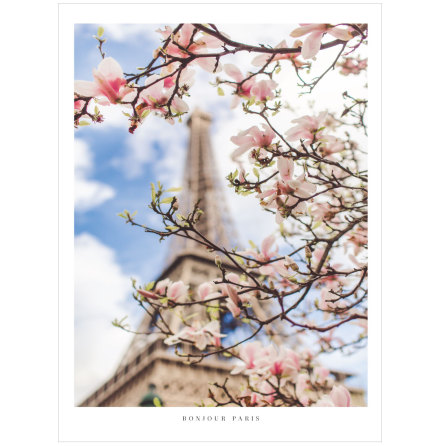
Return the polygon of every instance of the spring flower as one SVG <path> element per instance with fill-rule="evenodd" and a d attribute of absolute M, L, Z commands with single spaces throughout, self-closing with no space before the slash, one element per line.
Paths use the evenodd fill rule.
<path fill-rule="evenodd" d="M 302 139 L 306 141 L 306 143 L 310 143 L 321 139 L 323 135 L 322 130 L 323 130 L 325 119 L 326 121 L 327 112 L 321 112 L 317 117 L 311 116 L 306 115 L 292 121 L 292 123 L 298 124 L 286 132 L 286 139 L 290 141 L 296 141 Z"/>
<path fill-rule="evenodd" d="M 242 364 L 237 365 L 231 372 L 232 375 L 241 373 L 250 374 L 254 372 L 256 367 L 256 361 L 259 356 L 261 352 L 262 348 L 261 342 L 257 341 L 245 343 L 241 346 L 239 355 L 242 362 Z"/>
<path fill-rule="evenodd" d="M 349 392 L 344 386 L 340 385 L 334 385 L 330 394 L 331 395 L 325 395 L 318 400 L 315 405 L 317 407 L 351 407 L 351 397 Z"/>
<path fill-rule="evenodd" d="M 230 138 L 233 143 L 239 147 L 234 150 L 231 156 L 234 161 L 241 155 L 247 151 L 252 148 L 266 148 L 270 146 L 272 142 L 276 135 L 272 130 L 267 124 L 262 124 L 263 130 L 260 130 L 257 126 L 253 126 L 241 132 L 237 135 Z"/>
<path fill-rule="evenodd" d="M 219 48 L 222 46 L 223 42 L 211 35 L 198 32 L 194 26 L 190 24 L 184 24 L 174 36 L 172 41 L 167 47 L 166 52 L 171 56 L 185 58 L 190 57 L 188 53 L 199 54 L 206 53 L 207 50 Z M 196 64 L 205 70 L 211 72 L 217 72 L 221 71 L 221 66 L 219 63 L 216 67 L 217 61 L 215 57 L 203 57 L 195 59 L 191 64 Z M 164 31 L 159 29 L 156 31 L 161 34 L 164 40 L 168 38 L 171 35 L 172 31 L 171 27 L 166 26 Z M 198 37 L 193 39 L 192 43 L 190 43 L 195 31 Z"/>
<path fill-rule="evenodd" d="M 94 81 L 75 81 L 74 88 L 75 93 L 81 96 L 89 97 L 104 96 L 107 98 L 110 103 L 115 104 L 124 100 L 126 101 L 131 99 L 132 95 L 134 99 L 134 90 L 126 86 L 126 81 L 124 78 L 122 69 L 117 61 L 110 57 L 102 59 L 97 69 L 93 69 L 93 73 Z"/>
<path fill-rule="evenodd" d="M 327 33 L 340 40 L 346 41 L 350 40 L 353 36 L 350 28 L 341 28 L 328 24 L 300 24 L 301 26 L 292 31 L 290 35 L 292 37 L 300 37 L 309 34 L 309 35 L 305 40 L 302 47 L 301 53 L 304 59 L 311 59 L 319 52 L 321 45 L 321 40 L 324 34 Z"/>
<path fill-rule="evenodd" d="M 220 333 L 220 324 L 218 320 L 214 320 L 202 327 L 200 321 L 195 321 L 191 326 L 183 328 L 180 332 L 173 336 L 166 338 L 164 342 L 168 345 L 173 345 L 186 340 L 194 342 L 195 347 L 202 351 L 209 345 L 214 345 L 218 346 L 219 339 L 226 336 L 226 335 Z"/>
<path fill-rule="evenodd" d="M 262 54 L 256 57 L 252 60 L 252 64 L 258 67 L 263 66 L 271 59 L 272 62 L 279 60 L 291 60 L 293 64 L 299 67 L 304 65 L 304 63 L 296 59 L 300 56 L 300 53 L 286 53 L 284 54 L 276 54 L 272 59 L 270 58 L 273 56 L 270 54 Z M 288 48 L 286 40 L 284 40 L 274 47 L 277 49 Z M 298 48 L 302 45 L 301 41 L 297 40 L 294 43 L 293 48 Z"/>

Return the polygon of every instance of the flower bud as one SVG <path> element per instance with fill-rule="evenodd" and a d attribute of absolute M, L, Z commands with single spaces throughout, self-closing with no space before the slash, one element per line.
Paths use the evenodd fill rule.
<path fill-rule="evenodd" d="M 215 258 L 215 262 L 216 266 L 220 268 L 222 265 L 221 259 L 219 255 L 216 255 Z"/>

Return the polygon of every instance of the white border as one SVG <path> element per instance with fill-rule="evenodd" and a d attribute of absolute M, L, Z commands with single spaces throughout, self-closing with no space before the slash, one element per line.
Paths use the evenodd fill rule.
<path fill-rule="evenodd" d="M 173 4 L 171 8 L 165 8 L 163 4 L 63 4 L 59 6 L 60 52 L 60 154 L 59 158 L 60 180 L 60 283 L 59 316 L 60 320 L 59 441 L 175 441 L 206 442 L 210 439 L 220 441 L 266 441 L 272 443 L 280 441 L 381 441 L 381 413 L 380 286 L 380 186 L 380 53 L 380 4 L 374 4 L 251 4 L 234 3 L 234 14 L 227 14 L 227 8 L 204 5 Z M 71 96 L 73 81 L 73 43 L 75 23 L 171 23 L 175 22 L 258 23 L 285 23 L 289 17 L 294 22 L 369 23 L 370 38 L 369 47 L 369 84 L 370 112 L 369 161 L 371 178 L 370 209 L 370 295 L 375 298 L 370 299 L 368 392 L 370 405 L 366 408 L 335 409 L 325 408 L 302 409 L 294 408 L 144 408 L 76 408 L 73 403 L 73 342 L 74 336 L 73 311 L 73 141 Z M 213 415 L 260 416 L 260 422 L 196 423 L 182 423 L 182 415 Z"/>

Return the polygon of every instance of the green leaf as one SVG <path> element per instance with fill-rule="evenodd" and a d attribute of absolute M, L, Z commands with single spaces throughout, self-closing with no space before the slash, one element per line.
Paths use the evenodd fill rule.
<path fill-rule="evenodd" d="M 240 264 L 243 265 L 245 263 L 243 259 L 244 258 L 242 258 L 238 256 L 233 256 L 236 261 Z"/>
<path fill-rule="evenodd" d="M 166 190 L 164 191 L 166 192 L 180 192 L 182 189 L 182 187 L 172 187 L 174 188 L 170 188 Z"/>
<path fill-rule="evenodd" d="M 317 221 L 314 225 L 313 224 L 312 230 L 316 229 L 322 224 L 322 220 Z"/>
<path fill-rule="evenodd" d="M 148 291 L 152 289 L 153 289 L 154 285 L 155 285 L 155 281 L 151 281 L 153 282 L 149 282 L 145 287 L 145 290 Z"/>
<path fill-rule="evenodd" d="M 220 96 L 224 96 L 224 92 L 222 88 L 220 87 L 218 87 L 217 90 L 218 95 Z"/>
<path fill-rule="evenodd" d="M 257 168 L 254 167 L 253 170 L 254 175 L 259 179 L 260 178 L 260 174 Z"/>
<path fill-rule="evenodd" d="M 86 121 L 80 121 L 79 124 L 79 126 L 85 126 L 90 125 L 90 122 Z"/>
<path fill-rule="evenodd" d="M 175 197 L 166 197 L 168 198 L 164 198 L 160 203 L 161 204 L 167 204 L 172 202 L 174 198 Z"/>
<path fill-rule="evenodd" d="M 154 397 L 153 402 L 154 406 L 157 407 L 162 407 L 161 403 L 158 397 Z"/>
<path fill-rule="evenodd" d="M 103 36 L 104 32 L 104 28 L 101 26 L 98 27 L 97 35 L 99 38 Z"/>
<path fill-rule="evenodd" d="M 99 113 L 99 109 L 95 104 L 94 111 L 95 115 L 98 115 Z"/>
<path fill-rule="evenodd" d="M 246 318 L 244 318 L 240 320 L 243 321 L 241 322 L 248 324 L 250 323 L 250 319 Z"/>
<path fill-rule="evenodd" d="M 151 185 L 151 191 L 152 201 L 155 201 L 156 197 L 156 193 L 154 183 L 150 183 Z"/>
<path fill-rule="evenodd" d="M 166 226 L 165 228 L 171 231 L 177 230 L 180 228 L 176 226 Z"/>

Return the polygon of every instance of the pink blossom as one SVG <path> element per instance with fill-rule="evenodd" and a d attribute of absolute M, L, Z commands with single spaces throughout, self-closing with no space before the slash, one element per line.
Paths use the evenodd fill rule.
<path fill-rule="evenodd" d="M 271 79 L 268 79 L 257 81 L 255 76 L 251 77 L 247 80 L 240 70 L 234 64 L 224 64 L 224 71 L 237 82 L 235 94 L 237 98 L 242 97 L 246 99 L 250 99 L 254 96 L 257 101 L 264 101 L 273 99 L 275 95 L 274 91 L 278 84 Z M 236 100 L 233 103 L 233 108 L 240 102 Z"/>
<path fill-rule="evenodd" d="M 283 181 L 287 181 L 291 179 L 294 171 L 294 163 L 292 159 L 281 156 L 277 158 L 277 166 L 281 177 Z"/>
<path fill-rule="evenodd" d="M 286 53 L 284 54 L 277 54 L 270 60 L 273 62 L 279 60 L 291 60 L 293 64 L 299 67 L 304 65 L 304 63 L 296 59 L 300 56 L 300 53 Z M 256 56 L 252 61 L 253 66 L 264 66 L 272 56 L 271 54 L 263 54 Z M 284 40 L 274 47 L 275 49 L 288 48 L 286 40 Z M 301 42 L 298 40 L 296 40 L 292 48 L 297 48 L 301 46 Z"/>
<path fill-rule="evenodd" d="M 264 406 L 268 404 L 272 404 L 275 399 L 276 392 L 272 385 L 265 381 L 257 381 L 252 383 L 252 387 L 256 390 L 254 392 L 247 388 L 242 392 L 239 398 L 244 406 Z"/>
<path fill-rule="evenodd" d="M 301 214 L 305 213 L 306 209 L 305 201 L 301 201 L 301 199 L 307 199 L 316 192 L 317 186 L 307 180 L 304 174 L 295 179 L 289 179 L 290 171 L 290 167 L 280 166 L 284 178 L 277 182 L 269 189 L 257 195 L 261 200 L 261 204 L 268 208 L 273 208 L 277 210 L 276 217 L 276 223 L 281 224 L 284 218 L 288 218 L 294 208 L 296 214 Z"/>
<path fill-rule="evenodd" d="M 335 214 L 335 210 L 329 203 L 325 202 L 323 203 L 314 203 L 310 210 L 310 215 L 317 221 L 327 221 L 331 220 L 334 216 Z M 315 250 L 314 255 L 315 253 L 317 250 Z"/>
<path fill-rule="evenodd" d="M 300 139 L 304 140 L 308 143 L 322 139 L 323 135 L 322 132 L 327 113 L 328 112 L 322 112 L 316 117 L 307 115 L 297 119 L 293 120 L 292 123 L 298 124 L 286 132 L 286 139 L 290 141 L 296 141 Z"/>
<path fill-rule="evenodd" d="M 191 24 L 184 24 L 178 32 L 173 36 L 173 40 L 167 47 L 167 55 L 184 58 L 190 57 L 188 53 L 199 54 L 204 54 L 208 51 L 206 50 L 219 48 L 222 46 L 223 42 L 213 36 L 199 32 L 197 32 L 197 36 L 190 44 L 194 31 L 197 29 Z M 221 65 L 216 66 L 217 61 L 215 57 L 200 57 L 191 62 L 190 64 L 197 64 L 202 68 L 210 72 L 217 72 L 221 71 Z M 164 40 L 168 38 L 172 33 L 172 29 L 168 26 L 163 30 L 157 30 L 157 32 L 161 34 Z M 179 46 L 185 49 L 186 51 L 178 47 Z"/>
<path fill-rule="evenodd" d="M 203 351 L 207 345 L 218 345 L 218 339 L 227 335 L 219 333 L 220 327 L 219 321 L 214 320 L 202 327 L 200 321 L 196 321 L 190 326 L 185 327 L 178 333 L 165 339 L 165 344 L 172 345 L 182 342 L 182 340 L 190 341 L 194 342 L 195 347 Z"/>
<path fill-rule="evenodd" d="M 85 102 L 86 101 L 80 100 L 75 100 L 74 103 L 74 110 L 77 111 L 81 111 L 84 106 Z"/>
<path fill-rule="evenodd" d="M 256 81 L 256 77 L 251 77 L 251 78 L 243 82 L 245 78 L 241 71 L 233 64 L 224 64 L 223 68 L 226 74 L 232 77 L 238 84 L 231 84 L 236 88 L 234 97 L 231 103 L 231 108 L 235 108 L 239 103 L 241 98 L 250 99 L 252 95 L 251 94 L 251 90 L 254 85 Z"/>
<path fill-rule="evenodd" d="M 340 40 L 348 41 L 353 37 L 351 28 L 340 28 L 336 26 L 328 24 L 300 24 L 300 27 L 291 32 L 290 37 L 300 37 L 307 34 L 310 34 L 305 40 L 303 44 L 301 53 L 304 59 L 311 59 L 319 52 L 321 45 L 321 40 L 324 34 L 327 33 Z"/>
<path fill-rule="evenodd" d="M 350 74 L 357 75 L 363 70 L 367 69 L 367 58 L 363 59 L 358 58 L 356 59 L 351 57 L 343 58 L 343 61 L 338 64 L 341 67 L 340 74 L 347 76 Z"/>
<path fill-rule="evenodd" d="M 272 344 L 265 349 L 265 354 L 259 357 L 256 362 L 257 366 L 262 372 L 267 371 L 272 375 L 281 377 L 282 375 L 296 377 L 297 373 L 300 369 L 300 365 L 299 356 L 289 348 L 281 347 L 278 351 Z"/>
<path fill-rule="evenodd" d="M 239 147 L 235 149 L 231 156 L 234 160 L 251 148 L 266 148 L 270 146 L 272 142 L 276 135 L 270 127 L 266 124 L 262 124 L 263 130 L 261 130 L 257 127 L 253 126 L 241 132 L 237 135 L 230 138 L 233 143 Z"/>
<path fill-rule="evenodd" d="M 272 257 L 276 256 L 278 252 L 277 246 L 273 251 L 271 247 L 274 243 L 276 239 L 274 235 L 270 235 L 263 240 L 261 248 L 261 252 L 254 250 L 248 250 L 240 252 L 240 254 L 246 256 L 250 256 L 254 258 L 260 262 L 265 262 L 269 261 Z M 259 268 L 260 274 L 270 274 L 273 269 L 273 265 L 264 265 Z"/>
<path fill-rule="evenodd" d="M 339 152 L 345 149 L 345 147 L 343 141 L 338 138 L 335 137 L 330 135 L 325 135 L 322 140 L 322 144 L 319 147 L 319 149 L 323 154 L 325 156 L 331 155 L 335 153 Z"/>
<path fill-rule="evenodd" d="M 308 396 L 308 392 L 310 389 L 310 384 L 308 374 L 302 373 L 300 373 L 297 378 L 295 388 L 297 397 L 303 406 L 307 406 L 310 404 L 310 400 Z"/>
<path fill-rule="evenodd" d="M 320 385 L 324 385 L 329 378 L 330 372 L 327 368 L 319 366 L 313 369 L 313 376 L 316 383 Z"/>
<path fill-rule="evenodd" d="M 133 89 L 126 86 L 126 81 L 123 76 L 123 72 L 121 67 L 113 58 L 109 57 L 102 60 L 99 65 L 98 68 L 93 70 L 94 81 L 75 81 L 74 90 L 76 94 L 87 97 L 104 96 L 108 99 L 110 103 L 115 104 L 128 99 L 127 95 L 133 96 Z"/>
<path fill-rule="evenodd" d="M 216 290 L 216 285 L 212 282 L 206 282 L 199 285 L 197 293 L 200 300 L 204 301 L 205 300 L 210 299 L 221 296 L 220 292 Z"/>
<path fill-rule="evenodd" d="M 294 179 L 285 182 L 286 188 L 286 193 L 293 193 L 296 197 L 305 198 L 309 198 L 309 196 L 315 193 L 317 188 L 316 185 L 307 180 L 304 174 Z"/>
<path fill-rule="evenodd" d="M 226 305 L 235 318 L 241 313 L 241 304 L 249 302 L 252 293 L 238 293 L 238 289 L 249 285 L 247 281 L 241 279 L 237 274 L 233 273 L 228 273 L 224 278 L 233 283 L 224 283 L 220 285 L 224 296 L 228 296 L 226 300 Z"/>
<path fill-rule="evenodd" d="M 252 374 L 256 366 L 255 363 L 261 352 L 262 348 L 261 342 L 257 341 L 245 343 L 241 346 L 239 356 L 243 363 L 235 367 L 231 372 L 231 374 L 238 374 L 243 372 L 246 374 Z"/>
<path fill-rule="evenodd" d="M 261 80 L 255 83 L 251 89 L 251 95 L 256 97 L 257 101 L 264 101 L 272 99 L 275 97 L 275 88 L 279 85 L 271 79 L 267 79 L 265 80 Z"/>
<path fill-rule="evenodd" d="M 180 301 L 187 297 L 187 293 L 189 287 L 185 285 L 183 281 L 179 281 L 174 283 L 168 288 L 167 293 L 167 297 L 171 300 L 175 302 L 176 302 Z"/>
<path fill-rule="evenodd" d="M 351 403 L 351 399 L 349 391 L 343 386 L 341 385 L 334 385 L 330 394 L 333 404 L 337 407 L 350 407 Z"/>

